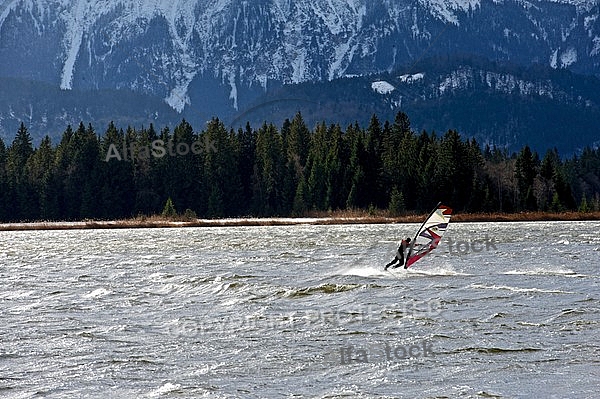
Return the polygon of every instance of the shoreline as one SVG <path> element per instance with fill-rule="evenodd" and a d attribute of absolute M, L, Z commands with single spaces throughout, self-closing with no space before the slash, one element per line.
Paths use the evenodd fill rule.
<path fill-rule="evenodd" d="M 332 213 L 320 215 L 313 217 L 300 217 L 296 218 L 288 217 L 260 218 L 250 217 L 218 219 L 172 219 L 157 217 L 139 218 L 111 221 L 88 220 L 72 222 L 63 221 L 49 222 L 0 223 L 0 231 L 58 230 L 103 229 L 156 228 L 201 227 L 274 226 L 309 225 L 379 224 L 414 223 L 423 222 L 426 214 L 410 215 L 394 217 L 382 215 L 354 214 L 349 215 Z M 600 220 L 600 212 L 591 212 L 587 213 L 573 212 L 554 213 L 546 212 L 524 212 L 520 213 L 469 213 L 453 215 L 451 220 L 455 223 L 480 222 L 523 222 L 546 221 L 593 221 Z"/>

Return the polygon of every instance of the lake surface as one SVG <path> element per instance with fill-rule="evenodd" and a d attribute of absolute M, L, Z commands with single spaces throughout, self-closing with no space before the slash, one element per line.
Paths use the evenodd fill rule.
<path fill-rule="evenodd" d="M 537 222 L 533 223 L 451 223 L 439 248 L 407 270 L 383 271 L 383 265 L 393 258 L 398 239 L 415 234 L 416 224 L 193 228 L 0 232 L 0 397 L 16 398 L 145 397 L 268 398 L 291 397 L 341 398 L 537 397 L 542 398 L 597 398 L 600 385 L 600 222 Z"/>

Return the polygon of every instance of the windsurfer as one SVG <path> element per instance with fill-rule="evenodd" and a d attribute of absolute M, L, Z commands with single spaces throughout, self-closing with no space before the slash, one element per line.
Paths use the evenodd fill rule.
<path fill-rule="evenodd" d="M 405 238 L 407 239 L 402 240 L 396 252 L 395 258 L 389 263 L 385 266 L 384 270 L 387 270 L 389 267 L 396 268 L 404 265 L 404 254 L 406 250 L 409 246 L 411 241 L 410 237 Z M 399 263 L 398 264 L 394 266 L 394 265 L 397 261 Z"/>

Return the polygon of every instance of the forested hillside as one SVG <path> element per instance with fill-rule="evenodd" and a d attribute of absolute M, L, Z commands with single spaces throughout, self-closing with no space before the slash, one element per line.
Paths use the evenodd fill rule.
<path fill-rule="evenodd" d="M 381 121 L 374 115 L 366 128 L 355 124 L 346 126 L 318 124 L 311 130 L 299 113 L 279 127 L 268 123 L 256 128 L 248 124 L 245 129 L 230 130 L 218 119 L 211 120 L 202 131 L 196 131 L 185 119 L 172 130 L 166 127 L 158 132 L 152 125 L 143 129 L 122 129 L 111 123 L 101 135 L 90 125 L 81 124 L 75 129 L 67 126 L 59 143 L 53 144 L 47 136 L 37 148 L 33 148 L 31 136 L 24 124 L 17 131 L 14 141 L 8 145 L 0 140 L 0 221 L 115 219 L 161 213 L 169 197 L 177 211 L 201 217 L 262 216 L 302 216 L 313 210 L 386 209 L 393 215 L 409 211 L 425 211 L 441 200 L 460 212 L 512 212 L 524 210 L 562 211 L 579 209 L 583 212 L 600 209 L 600 150 L 587 148 L 580 154 L 564 159 L 552 148 L 541 156 L 525 145 L 517 154 L 481 146 L 473 139 L 463 139 L 457 131 L 451 130 L 442 135 L 412 131 L 408 116 L 400 111 L 393 121 Z"/>

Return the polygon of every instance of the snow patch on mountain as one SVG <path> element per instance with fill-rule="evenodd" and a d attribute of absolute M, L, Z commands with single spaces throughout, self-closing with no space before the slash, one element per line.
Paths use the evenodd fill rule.
<path fill-rule="evenodd" d="M 590 56 L 595 56 L 599 54 L 600 54 L 600 38 L 599 36 L 595 36 L 593 40 L 593 47 L 591 51 L 590 52 Z"/>
<path fill-rule="evenodd" d="M 414 74 L 407 74 L 399 76 L 399 80 L 403 83 L 410 83 L 408 84 L 414 83 L 418 81 L 423 80 L 424 76 L 424 73 L 418 73 Z"/>
<path fill-rule="evenodd" d="M 526 80 L 510 74 L 474 69 L 470 67 L 461 67 L 443 76 L 438 77 L 435 81 L 428 84 L 432 94 L 430 97 L 434 98 L 442 94 L 454 93 L 465 90 L 479 90 L 482 86 L 494 92 L 510 95 L 517 93 L 521 96 L 526 97 L 534 96 L 543 97 L 550 99 L 562 99 L 562 101 L 573 101 L 582 103 L 582 97 L 577 98 L 562 89 L 550 80 Z"/>
<path fill-rule="evenodd" d="M 452 90 L 467 88 L 473 80 L 473 71 L 469 68 L 462 68 L 454 71 L 443 79 L 443 81 L 439 84 L 438 89 L 440 95 L 445 93 L 447 91 L 454 91 Z"/>
<path fill-rule="evenodd" d="M 453 24 L 458 26 L 459 24 L 458 18 L 455 12 L 457 11 L 466 12 L 470 9 L 474 9 L 480 6 L 480 0 L 419 0 L 420 4 L 429 9 L 432 14 L 444 22 Z"/>
<path fill-rule="evenodd" d="M 560 66 L 564 68 L 569 66 L 577 62 L 577 51 L 574 47 L 570 47 L 561 54 L 560 59 L 561 64 Z"/>
<path fill-rule="evenodd" d="M 374 81 L 376 82 L 372 82 L 371 86 L 372 90 L 380 94 L 388 94 L 395 90 L 395 87 L 391 84 L 385 81 Z"/>

